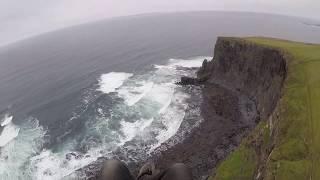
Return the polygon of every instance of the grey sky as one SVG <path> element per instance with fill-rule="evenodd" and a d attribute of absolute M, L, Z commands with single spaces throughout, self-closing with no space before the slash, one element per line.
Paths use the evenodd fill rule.
<path fill-rule="evenodd" d="M 111 17 L 135 14 L 157 12 L 193 11 L 202 10 L 215 10 L 238 11 L 264 12 L 282 14 L 320 19 L 320 0 L 0 0 L 0 45 L 2 45 L 45 32 L 85 22 Z"/>

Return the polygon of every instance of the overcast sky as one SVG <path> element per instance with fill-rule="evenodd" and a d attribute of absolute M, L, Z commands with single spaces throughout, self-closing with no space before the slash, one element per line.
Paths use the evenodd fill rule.
<path fill-rule="evenodd" d="M 0 0 L 0 45 L 2 45 L 45 32 L 77 24 L 111 17 L 145 13 L 158 12 L 192 11 L 205 10 L 247 11 L 254 12 L 264 12 L 282 14 L 320 19 L 320 0 Z"/>

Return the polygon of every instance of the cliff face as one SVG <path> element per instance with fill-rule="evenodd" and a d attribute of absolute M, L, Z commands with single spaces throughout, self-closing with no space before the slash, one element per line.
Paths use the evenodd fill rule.
<path fill-rule="evenodd" d="M 287 74 L 287 61 L 289 57 L 284 53 L 278 49 L 256 44 L 242 39 L 232 38 L 219 38 L 216 43 L 213 60 L 209 62 L 204 62 L 198 73 L 198 79 L 205 80 L 204 95 L 206 105 L 202 108 L 203 115 L 208 121 L 212 121 L 215 117 L 212 112 L 222 116 L 233 111 L 234 103 L 238 103 L 241 114 L 236 116 L 233 121 L 235 123 L 245 120 L 239 127 L 244 127 L 245 131 L 234 131 L 238 134 L 246 135 L 253 130 L 257 123 L 261 121 L 271 126 L 277 121 L 274 113 L 281 96 L 282 90 Z M 236 174 L 234 177 L 226 175 L 227 179 L 239 178 L 246 179 L 251 179 L 259 174 L 258 178 L 262 178 L 261 174 L 265 171 L 266 162 L 268 157 L 274 146 L 274 136 L 276 136 L 277 127 L 270 127 L 268 130 L 268 140 L 264 139 L 265 132 L 264 128 L 255 131 L 255 138 L 247 138 L 247 146 L 240 144 L 237 140 L 234 145 L 238 146 L 233 154 L 233 159 L 226 161 L 230 163 L 223 167 L 226 171 L 217 175 L 215 179 L 225 179 L 218 176 L 224 173 Z M 245 97 L 252 101 L 254 105 L 247 103 L 241 106 L 241 101 L 235 102 L 228 104 L 226 100 L 222 98 L 223 103 L 217 103 L 221 97 L 209 95 L 215 93 L 217 85 L 225 88 L 224 92 L 229 91 L 235 92 L 236 96 L 242 99 Z M 211 178 L 215 177 L 215 168 Z M 224 113 L 218 112 L 222 109 Z M 227 120 L 231 117 L 225 117 Z M 256 115 L 252 115 L 255 111 Z"/>
<path fill-rule="evenodd" d="M 198 78 L 207 78 L 206 82 L 207 86 L 213 83 L 222 85 L 230 89 L 238 91 L 255 101 L 261 119 L 267 119 L 273 111 L 281 95 L 281 89 L 286 76 L 287 70 L 285 57 L 283 53 L 276 49 L 258 45 L 244 40 L 232 38 L 218 38 L 215 48 L 214 59 L 201 68 L 198 74 Z"/>
<path fill-rule="evenodd" d="M 283 180 L 292 179 L 320 179 L 320 147 L 318 143 L 320 139 L 320 114 L 318 110 L 320 106 L 320 76 L 319 72 L 320 64 L 320 45 L 295 42 L 266 38 L 250 38 L 242 39 L 220 38 L 216 45 L 214 61 L 206 64 L 199 72 L 199 77 L 207 80 L 208 84 L 217 82 L 247 95 L 255 101 L 260 121 L 258 125 L 243 138 L 240 145 L 220 163 L 209 179 L 213 180 L 228 179 L 279 179 Z"/>
<path fill-rule="evenodd" d="M 274 110 L 281 95 L 281 89 L 287 73 L 286 61 L 282 51 L 248 42 L 241 39 L 231 38 L 219 38 L 216 44 L 214 57 L 212 61 L 204 61 L 202 66 L 199 71 L 197 79 L 182 78 L 180 84 L 202 84 L 202 96 L 201 115 L 205 120 L 187 136 L 184 141 L 157 155 L 154 161 L 160 168 L 164 168 L 173 163 L 178 162 L 182 162 L 186 164 L 191 168 L 195 179 L 205 179 L 227 156 L 239 146 L 243 138 L 251 132 L 261 120 L 266 120 Z M 249 172 L 244 178 L 253 176 L 256 166 L 259 162 L 259 157 L 255 156 L 248 164 L 249 168 Z M 242 153 L 255 154 L 256 147 L 245 149 Z"/>

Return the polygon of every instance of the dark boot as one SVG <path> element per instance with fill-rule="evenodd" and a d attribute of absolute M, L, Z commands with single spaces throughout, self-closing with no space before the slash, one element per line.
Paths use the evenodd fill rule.
<path fill-rule="evenodd" d="M 140 170 L 137 180 L 192 180 L 192 176 L 191 172 L 184 164 L 180 163 L 175 164 L 166 170 L 160 171 L 156 169 L 153 163 L 148 163 L 144 165 Z"/>
<path fill-rule="evenodd" d="M 160 171 L 156 169 L 154 163 L 150 162 L 149 162 L 145 164 L 141 167 L 141 168 L 137 177 L 137 180 L 152 180 L 156 178 L 154 177 L 160 173 Z"/>
<path fill-rule="evenodd" d="M 104 164 L 101 174 L 101 180 L 134 180 L 134 179 L 130 172 L 125 164 L 118 160 L 107 160 Z"/>
<path fill-rule="evenodd" d="M 191 171 L 187 166 L 181 163 L 176 163 L 178 164 L 175 164 L 168 169 L 167 169 L 165 173 L 161 179 L 162 180 L 192 180 L 192 176 Z"/>

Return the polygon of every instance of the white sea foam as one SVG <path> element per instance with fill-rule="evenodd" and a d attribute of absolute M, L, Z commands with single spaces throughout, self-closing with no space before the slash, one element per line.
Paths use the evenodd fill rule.
<path fill-rule="evenodd" d="M 138 82 L 133 86 L 126 86 L 121 88 L 117 91 L 122 98 L 124 98 L 124 99 L 128 106 L 131 106 L 135 104 L 141 100 L 153 87 L 154 82 L 148 82 L 144 81 L 142 82 Z"/>
<path fill-rule="evenodd" d="M 20 129 L 13 124 L 11 123 L 6 125 L 1 133 L 0 138 L 0 147 L 3 147 L 11 141 L 18 136 Z"/>
<path fill-rule="evenodd" d="M 82 155 L 78 157 L 71 156 L 70 159 L 66 159 L 67 154 L 71 152 L 63 152 L 53 153 L 53 152 L 49 150 L 45 150 L 36 156 L 31 159 L 31 163 L 32 165 L 35 169 L 34 175 L 34 179 L 41 180 L 45 179 L 48 180 L 58 180 L 63 178 L 66 177 L 71 174 L 76 170 L 89 164 L 97 159 L 97 157 L 101 156 L 102 155 L 97 152 L 95 152 L 91 151 L 92 154 L 88 154 Z M 76 153 L 75 153 L 73 154 L 80 155 Z"/>
<path fill-rule="evenodd" d="M 6 180 L 29 179 L 33 179 L 33 168 L 29 164 L 29 159 L 37 153 L 41 151 L 42 146 L 44 142 L 44 137 L 46 133 L 42 127 L 41 127 L 36 119 L 31 118 L 25 119 L 24 123 L 20 127 L 19 135 L 17 136 L 8 143 L 5 146 L 1 147 L 0 162 L 0 179 Z M 5 126 L 6 127 L 10 125 L 10 123 Z"/>
<path fill-rule="evenodd" d="M 126 137 L 121 140 L 122 143 L 129 141 L 139 134 L 143 134 L 144 129 L 145 129 L 143 125 L 150 123 L 155 122 L 161 123 L 165 128 L 161 127 L 152 127 L 154 132 L 158 134 L 155 138 L 157 139 L 157 143 L 151 146 L 150 152 L 174 135 L 178 130 L 184 118 L 186 110 L 188 106 L 185 100 L 190 96 L 177 90 L 175 83 L 181 74 L 186 73 L 176 68 L 181 67 L 187 67 L 185 68 L 200 67 L 202 64 L 204 58 L 210 59 L 213 57 L 196 57 L 196 58 L 187 60 L 181 59 L 170 59 L 167 65 L 155 65 L 157 70 L 154 73 L 154 79 L 152 79 L 153 84 L 151 88 L 146 88 L 146 82 L 142 82 L 144 85 L 136 87 L 135 86 L 125 89 L 138 89 L 136 94 L 132 93 L 130 94 L 128 90 L 124 91 L 121 87 L 118 93 L 124 98 L 128 105 L 136 104 L 137 100 L 133 101 L 132 99 L 141 99 L 141 95 L 143 95 L 143 99 L 158 104 L 157 108 L 154 112 L 154 118 L 151 122 L 145 119 L 139 119 L 133 122 L 121 121 L 122 130 Z M 132 102 L 134 103 L 127 103 Z"/>
<path fill-rule="evenodd" d="M 11 123 L 11 122 L 13 118 L 14 117 L 7 114 L 5 116 L 1 121 L 1 125 L 2 127 L 7 125 L 7 124 Z"/>
<path fill-rule="evenodd" d="M 174 69 L 176 67 L 181 67 L 190 68 L 197 67 L 201 67 L 202 63 L 203 63 L 204 59 L 211 60 L 212 58 L 213 57 L 205 56 L 198 56 L 200 57 L 195 57 L 191 59 L 170 59 L 168 65 L 155 65 L 155 67 L 160 69 L 161 68 L 167 68 Z"/>
<path fill-rule="evenodd" d="M 150 119 L 141 119 L 137 121 L 133 122 L 129 122 L 123 121 L 121 123 L 121 129 L 125 136 L 125 138 L 123 138 L 120 144 L 122 145 L 126 142 L 127 142 L 131 140 L 136 136 L 139 134 L 141 135 L 145 129 L 146 128 L 149 126 L 150 126 L 154 119 L 152 118 Z"/>
<path fill-rule="evenodd" d="M 185 114 L 185 112 L 188 106 L 186 102 L 184 101 L 189 97 L 187 94 L 180 92 L 176 92 L 172 98 L 171 103 L 171 105 L 167 108 L 165 113 L 162 113 L 162 115 L 160 119 L 162 124 L 166 127 L 165 128 L 160 130 L 156 138 L 158 140 L 156 144 L 152 146 L 149 152 L 153 151 L 156 148 L 166 141 L 171 137 L 176 134 L 184 118 Z"/>
<path fill-rule="evenodd" d="M 17 126 L 12 123 L 13 116 L 5 115 L 4 119 L 2 121 L 1 126 L 4 127 L 0 135 L 0 147 L 3 147 L 11 141 L 18 136 L 20 130 Z"/>
<path fill-rule="evenodd" d="M 85 154 L 74 152 L 77 156 L 66 157 L 79 142 L 64 142 L 63 148 L 57 152 L 49 150 L 44 150 L 37 155 L 30 159 L 30 170 L 33 174 L 32 179 L 41 179 L 56 180 L 68 177 L 76 170 L 89 164 L 97 159 L 98 157 L 105 156 L 116 148 L 123 146 L 128 142 L 134 139 L 138 141 L 143 141 L 148 137 L 144 147 L 146 151 L 151 152 L 175 134 L 178 130 L 185 116 L 185 111 L 188 106 L 186 102 L 188 95 L 180 90 L 180 89 L 175 83 L 185 71 L 176 67 L 199 67 L 204 59 L 202 57 L 194 60 L 170 59 L 167 65 L 157 66 L 156 70 L 149 71 L 142 75 L 135 75 L 127 73 L 113 72 L 101 75 L 98 90 L 111 96 L 116 96 L 124 99 L 112 105 L 110 115 L 105 116 L 106 108 L 110 108 L 110 106 L 99 106 L 95 109 L 96 115 L 86 122 L 86 129 L 84 132 L 85 137 L 80 144 L 85 144 L 88 148 Z M 98 139 L 99 145 L 93 138 L 91 146 L 92 135 Z M 108 94 L 115 91 L 115 94 Z"/>
<path fill-rule="evenodd" d="M 160 114 L 161 114 L 165 113 L 167 109 L 171 103 L 172 95 L 169 99 L 168 97 L 168 100 L 161 108 L 158 112 Z"/>
<path fill-rule="evenodd" d="M 149 94 L 147 95 L 149 99 L 156 102 L 160 104 L 161 106 L 162 107 L 168 104 L 168 103 L 171 99 L 173 95 L 175 88 L 176 84 L 175 86 L 174 82 L 170 82 L 168 83 L 163 83 L 154 85 L 154 86 Z"/>
<path fill-rule="evenodd" d="M 126 80 L 132 76 L 133 76 L 133 74 L 121 72 L 109 72 L 111 73 L 103 74 L 102 74 L 99 80 L 99 86 L 98 90 L 108 94 L 108 93 L 113 92 L 123 84 L 125 80 Z"/>

